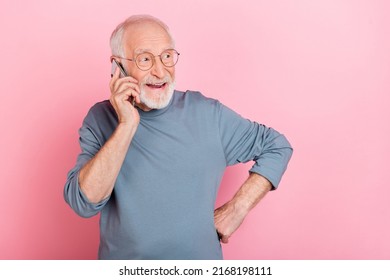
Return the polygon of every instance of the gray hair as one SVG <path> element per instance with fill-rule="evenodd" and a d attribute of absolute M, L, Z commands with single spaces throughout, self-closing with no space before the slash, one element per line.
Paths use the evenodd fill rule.
<path fill-rule="evenodd" d="M 124 45 L 123 38 L 124 33 L 127 27 L 135 23 L 144 22 L 151 22 L 155 23 L 159 25 L 166 31 L 169 36 L 174 46 L 174 40 L 170 33 L 169 28 L 166 24 L 157 18 L 149 15 L 133 15 L 128 18 L 117 26 L 111 35 L 110 40 L 110 44 L 112 55 L 116 56 L 125 57 Z"/>

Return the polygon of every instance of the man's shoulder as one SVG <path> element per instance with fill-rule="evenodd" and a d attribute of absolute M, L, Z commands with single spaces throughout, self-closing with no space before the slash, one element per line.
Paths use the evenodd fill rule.
<path fill-rule="evenodd" d="M 87 120 L 91 120 L 100 121 L 108 118 L 111 119 L 116 117 L 115 111 L 111 104 L 109 100 L 104 100 L 94 104 L 89 110 L 85 119 Z"/>
<path fill-rule="evenodd" d="M 112 106 L 109 100 L 104 100 L 99 102 L 98 102 L 93 105 L 90 109 L 90 111 L 97 112 L 105 111 L 113 109 L 112 108 Z"/>
<path fill-rule="evenodd" d="M 217 99 L 211 98 L 204 95 L 199 91 L 190 90 L 182 91 L 177 91 L 176 89 L 175 93 L 177 101 L 188 103 L 188 105 L 192 106 L 197 105 L 214 106 L 218 106 L 220 103 Z"/>
<path fill-rule="evenodd" d="M 89 113 L 95 114 L 99 114 L 99 115 L 103 114 L 107 114 L 107 113 L 111 114 L 112 113 L 114 109 L 111 104 L 109 100 L 104 100 L 96 103 L 90 108 Z"/>

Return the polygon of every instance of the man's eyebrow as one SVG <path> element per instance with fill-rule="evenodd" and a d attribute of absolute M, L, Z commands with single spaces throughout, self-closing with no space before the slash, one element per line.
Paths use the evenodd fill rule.
<path fill-rule="evenodd" d="M 136 54 L 140 54 L 146 52 L 152 53 L 151 52 L 151 50 L 149 49 L 137 49 L 137 51 L 136 49 L 134 53 Z"/>
<path fill-rule="evenodd" d="M 134 51 L 135 56 L 136 55 L 147 52 L 150 53 L 154 54 L 153 53 L 151 49 L 138 49 Z M 174 48 L 171 46 L 164 48 L 163 51 L 169 50 Z"/>

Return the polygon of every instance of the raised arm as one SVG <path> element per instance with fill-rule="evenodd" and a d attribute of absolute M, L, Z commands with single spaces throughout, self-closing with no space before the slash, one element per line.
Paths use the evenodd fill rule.
<path fill-rule="evenodd" d="M 129 146 L 138 126 L 140 119 L 137 109 L 133 107 L 129 100 L 130 97 L 135 98 L 138 103 L 140 102 L 139 97 L 139 89 L 136 80 L 131 77 L 119 78 L 119 70 L 118 67 L 110 83 L 111 96 L 110 101 L 116 112 L 118 117 L 118 125 L 113 134 L 96 155 L 80 170 L 79 177 L 79 184 L 81 189 L 91 203 L 97 203 L 108 197 L 112 191 L 117 177 L 126 155 Z"/>
<path fill-rule="evenodd" d="M 109 197 L 114 187 L 115 182 L 126 155 L 128 148 L 137 129 L 140 119 L 137 109 L 129 102 L 129 97 L 134 98 L 137 103 L 139 103 L 139 88 L 135 79 L 131 77 L 119 78 L 119 70 L 118 68 L 110 82 L 110 87 L 111 93 L 110 102 L 116 112 L 118 124 L 112 134 L 106 142 L 101 144 L 96 134 L 101 128 L 102 124 L 92 116 L 88 115 L 80 131 L 80 143 L 82 151 L 78 158 L 76 166 L 68 175 L 68 179 L 65 185 L 64 193 L 65 199 L 76 212 L 80 215 L 86 217 L 92 216 L 99 211 L 102 201 Z"/>

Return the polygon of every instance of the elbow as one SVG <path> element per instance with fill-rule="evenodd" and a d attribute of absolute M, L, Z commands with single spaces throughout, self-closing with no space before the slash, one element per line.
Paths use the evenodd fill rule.
<path fill-rule="evenodd" d="M 96 204 L 102 201 L 105 198 L 98 197 L 100 196 L 95 195 L 89 191 L 88 192 L 88 188 L 84 187 L 84 185 L 80 183 L 79 184 L 79 188 L 82 195 L 85 199 L 87 201 L 92 204 Z"/>
<path fill-rule="evenodd" d="M 287 139 L 285 135 L 281 134 L 278 136 L 278 140 L 280 147 L 289 149 L 290 151 L 291 149 L 291 155 L 293 151 L 293 148 L 291 144 L 288 139 Z"/>
<path fill-rule="evenodd" d="M 282 155 L 284 163 L 285 162 L 287 168 L 287 165 L 291 158 L 294 150 L 292 146 L 288 140 L 284 135 L 281 135 L 283 139 L 282 143 L 279 149 L 279 150 Z"/>
<path fill-rule="evenodd" d="M 65 184 L 64 189 L 64 198 L 67 204 L 72 208 L 75 213 L 81 217 L 85 218 L 89 218 L 96 215 L 101 211 L 105 204 L 108 200 L 108 198 L 98 203 L 95 203 L 89 200 L 87 196 L 81 191 L 77 178 L 77 174 L 72 174 L 75 176 L 70 176 Z"/>

